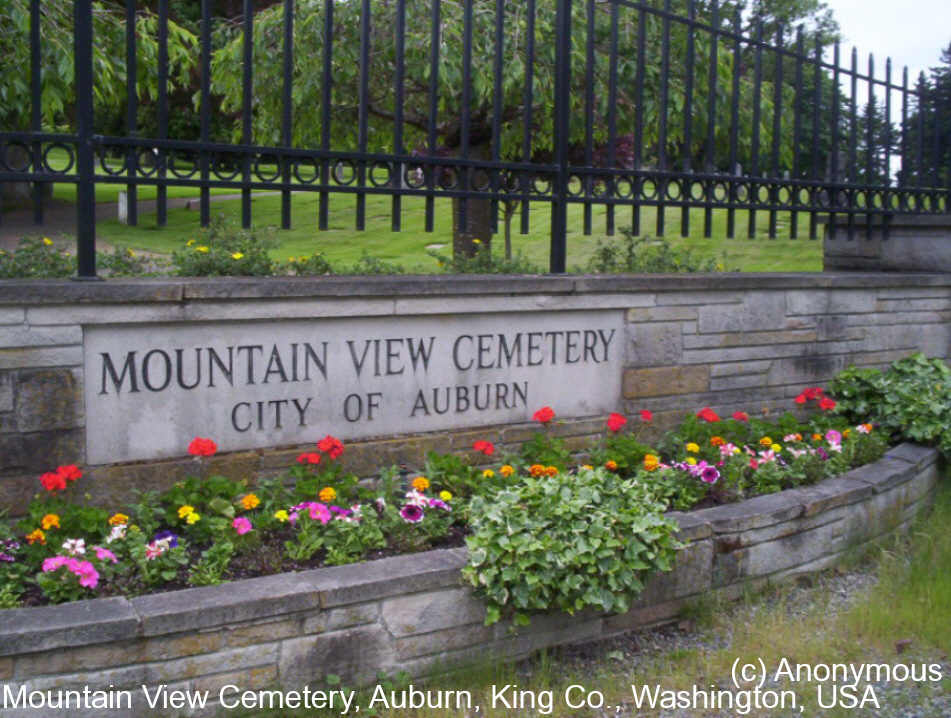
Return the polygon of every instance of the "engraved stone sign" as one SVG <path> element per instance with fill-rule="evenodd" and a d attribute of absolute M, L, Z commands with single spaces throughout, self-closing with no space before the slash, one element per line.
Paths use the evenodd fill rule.
<path fill-rule="evenodd" d="M 550 404 L 560 416 L 583 416 L 617 410 L 625 347 L 622 312 L 608 310 L 532 313 L 290 320 L 84 327 L 84 348 L 87 462 L 97 464 L 183 455 L 191 437 L 212 437 L 223 451 L 312 443 L 328 433 L 347 439 L 455 429 L 529 420 L 536 409 Z"/>

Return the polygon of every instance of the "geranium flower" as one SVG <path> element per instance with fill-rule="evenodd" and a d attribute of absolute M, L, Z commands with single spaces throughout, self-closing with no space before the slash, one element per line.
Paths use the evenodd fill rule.
<path fill-rule="evenodd" d="M 494 452 L 495 448 L 491 442 L 483 440 L 481 440 L 474 442 L 473 449 L 482 453 L 487 456 L 491 456 Z"/>
<path fill-rule="evenodd" d="M 648 423 L 652 421 L 653 415 L 651 411 L 647 410 L 640 410 L 640 416 L 641 420 Z"/>
<path fill-rule="evenodd" d="M 316 444 L 319 451 L 326 454 L 332 459 L 337 459 L 344 452 L 344 445 L 340 440 L 330 435 L 327 435 Z"/>
<path fill-rule="evenodd" d="M 64 478 L 69 481 L 75 481 L 82 477 L 82 473 L 76 465 L 62 465 L 57 467 L 56 473 L 60 474 Z"/>
<path fill-rule="evenodd" d="M 544 406 L 533 414 L 533 420 L 542 424 L 547 424 L 554 418 L 555 414 L 552 408 L 548 406 Z"/>
<path fill-rule="evenodd" d="M 411 523 L 418 523 L 423 519 L 424 515 L 423 509 L 419 506 L 414 504 L 407 504 L 400 510 L 400 514 L 404 521 Z"/>
<path fill-rule="evenodd" d="M 233 520 L 232 525 L 238 535 L 243 535 L 253 530 L 251 522 L 245 517 L 238 517 Z"/>
<path fill-rule="evenodd" d="M 41 475 L 39 480 L 43 486 L 48 492 L 53 493 L 57 491 L 65 490 L 66 486 L 66 478 L 57 472 L 46 472 Z"/>
<path fill-rule="evenodd" d="M 720 418 L 711 408 L 706 407 L 697 413 L 697 417 L 709 423 L 718 422 Z"/>
<path fill-rule="evenodd" d="M 738 421 L 745 422 L 749 422 L 749 415 L 745 412 L 741 411 L 737 411 L 732 414 L 732 418 Z"/>
<path fill-rule="evenodd" d="M 627 421 L 626 417 L 618 413 L 611 413 L 607 420 L 607 427 L 610 431 L 615 433 L 621 430 L 626 425 Z"/>
<path fill-rule="evenodd" d="M 208 456 L 213 456 L 217 451 L 217 446 L 215 442 L 209 438 L 195 437 L 190 443 L 188 447 L 188 454 L 199 457 Z"/>
<path fill-rule="evenodd" d="M 830 411 L 836 407 L 836 402 L 828 397 L 825 397 L 820 400 L 819 404 L 819 408 L 824 411 Z"/>
<path fill-rule="evenodd" d="M 60 517 L 56 514 L 45 514 L 41 520 L 41 525 L 42 529 L 47 531 L 53 528 L 60 528 Z"/>
<path fill-rule="evenodd" d="M 322 458 L 320 454 L 316 452 L 308 452 L 300 454 L 297 458 L 297 462 L 303 464 L 319 464 Z"/>

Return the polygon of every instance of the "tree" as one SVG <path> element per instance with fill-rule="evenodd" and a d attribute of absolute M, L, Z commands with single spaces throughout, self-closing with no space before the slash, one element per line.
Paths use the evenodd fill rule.
<path fill-rule="evenodd" d="M 904 130 L 904 150 L 902 166 L 899 176 L 902 184 L 926 187 L 936 186 L 951 187 L 951 42 L 941 53 L 939 66 L 931 68 L 928 76 L 922 75 L 916 84 L 918 96 L 914 99 Z M 921 159 L 919 164 L 919 146 Z"/>

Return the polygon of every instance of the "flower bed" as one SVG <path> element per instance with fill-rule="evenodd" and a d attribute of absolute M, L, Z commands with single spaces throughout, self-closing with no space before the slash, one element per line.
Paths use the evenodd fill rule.
<path fill-rule="evenodd" d="M 160 495 L 144 491 L 136 505 L 111 511 L 74 502 L 79 467 L 62 466 L 39 477 L 43 490 L 10 535 L 0 537 L 0 556 L 6 581 L 0 589 L 0 606 L 60 603 L 95 596 L 134 595 L 165 589 L 209 585 L 239 578 L 341 564 L 444 546 L 461 546 L 466 535 L 472 558 L 465 575 L 486 600 L 488 624 L 508 614 L 524 624 L 531 613 L 552 609 L 625 612 L 650 572 L 669 569 L 676 549 L 675 525 L 663 517 L 664 510 L 718 505 L 808 484 L 880 458 L 886 447 L 885 437 L 868 423 L 855 426 L 831 412 L 836 403 L 812 387 L 796 398 L 796 404 L 815 402 L 820 412 L 804 423 L 788 413 L 772 423 L 739 412 L 724 420 L 707 407 L 649 445 L 638 436 L 653 420 L 646 410 L 634 422 L 617 413 L 608 417 L 604 439 L 582 451 L 582 465 L 550 428 L 556 413 L 548 406 L 533 416 L 540 428 L 517 455 L 504 456 L 484 469 L 459 456 L 431 452 L 420 475 L 385 468 L 371 487 L 339 468 L 344 444 L 330 435 L 302 454 L 286 477 L 249 487 L 246 482 L 204 473 L 204 461 L 218 451 L 213 440 L 196 436 L 187 449 L 195 458 L 196 474 Z M 496 458 L 493 442 L 482 438 L 472 448 L 487 462 Z"/>

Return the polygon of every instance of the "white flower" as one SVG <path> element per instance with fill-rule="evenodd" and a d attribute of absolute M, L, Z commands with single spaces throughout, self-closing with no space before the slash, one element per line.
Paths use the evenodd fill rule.
<path fill-rule="evenodd" d="M 413 489 L 406 493 L 405 497 L 408 504 L 423 507 L 428 507 L 429 503 L 429 499 L 421 493 Z"/>
<path fill-rule="evenodd" d="M 113 541 L 125 538 L 127 528 L 127 524 L 119 524 L 113 527 L 109 535 L 106 539 L 106 544 L 112 543 Z"/>
<path fill-rule="evenodd" d="M 63 543 L 62 548 L 71 555 L 85 555 L 85 543 L 84 539 L 68 539 Z"/>

